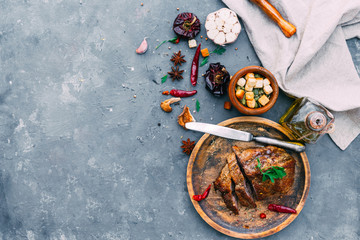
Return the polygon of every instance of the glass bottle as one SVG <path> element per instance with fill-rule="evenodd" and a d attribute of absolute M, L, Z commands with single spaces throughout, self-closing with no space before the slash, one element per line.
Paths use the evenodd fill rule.
<path fill-rule="evenodd" d="M 320 137 L 334 129 L 334 116 L 323 106 L 317 102 L 309 98 L 300 98 L 294 101 L 294 102 L 282 117 L 280 118 L 279 123 L 285 128 L 291 131 L 294 135 L 297 141 L 300 141 L 308 143 L 315 143 Z"/>

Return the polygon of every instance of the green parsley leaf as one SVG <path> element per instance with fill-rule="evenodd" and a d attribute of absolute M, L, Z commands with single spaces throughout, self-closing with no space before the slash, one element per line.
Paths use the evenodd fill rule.
<path fill-rule="evenodd" d="M 200 108 L 200 103 L 197 99 L 196 101 L 196 111 L 199 112 Z"/>
<path fill-rule="evenodd" d="M 259 158 L 257 158 L 257 161 L 258 163 L 256 167 L 260 169 L 261 171 L 261 164 Z"/>
<path fill-rule="evenodd" d="M 208 64 L 208 57 L 205 57 L 202 61 L 200 65 L 200 67 L 204 66 L 207 62 Z"/>
<path fill-rule="evenodd" d="M 162 79 L 161 83 L 165 83 L 167 79 L 168 75 L 166 75 L 161 78 Z"/>
<path fill-rule="evenodd" d="M 265 171 L 262 169 L 261 168 L 261 164 L 259 158 L 256 159 L 258 163 L 256 166 L 256 168 L 258 168 L 262 174 L 262 180 L 263 182 L 269 179 L 273 183 L 275 182 L 274 179 L 282 179 L 285 175 L 286 177 L 286 173 L 283 167 L 273 166 Z"/>
<path fill-rule="evenodd" d="M 215 50 L 210 53 L 215 53 L 219 55 L 222 55 L 226 50 L 226 49 L 220 46 L 218 46 Z"/>

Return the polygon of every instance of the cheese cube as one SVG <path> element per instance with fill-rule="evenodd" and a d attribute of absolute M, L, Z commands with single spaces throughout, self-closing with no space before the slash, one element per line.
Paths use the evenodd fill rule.
<path fill-rule="evenodd" d="M 262 78 L 258 78 L 256 81 L 256 83 L 254 87 L 255 88 L 263 88 L 263 79 Z"/>
<path fill-rule="evenodd" d="M 192 39 L 188 40 L 188 42 L 189 48 L 193 48 L 197 47 L 197 43 L 195 39 Z"/>
<path fill-rule="evenodd" d="M 265 96 L 267 95 L 262 95 L 258 100 L 259 103 L 263 106 L 265 106 L 270 100 Z"/>
<path fill-rule="evenodd" d="M 254 92 L 246 92 L 245 95 L 246 100 L 250 100 L 254 99 Z"/>
<path fill-rule="evenodd" d="M 238 89 L 236 92 L 236 96 L 238 99 L 242 99 L 245 93 L 245 91 L 241 89 Z"/>
<path fill-rule="evenodd" d="M 270 85 L 266 85 L 266 87 L 265 85 L 263 89 L 264 91 L 267 95 L 273 92 L 273 90 L 271 86 Z"/>
<path fill-rule="evenodd" d="M 254 75 L 254 73 L 248 73 L 245 75 L 245 79 L 248 80 L 250 78 L 255 78 Z"/>
<path fill-rule="evenodd" d="M 246 80 L 244 78 L 240 78 L 237 82 L 237 85 L 241 87 L 244 87 L 246 83 Z"/>
<path fill-rule="evenodd" d="M 256 79 L 254 78 L 249 78 L 246 83 L 248 85 L 251 87 L 254 87 L 256 84 Z"/>
<path fill-rule="evenodd" d="M 253 87 L 250 87 L 247 83 L 245 86 L 245 91 L 249 92 L 253 91 Z"/>
<path fill-rule="evenodd" d="M 270 85 L 270 80 L 266 78 L 265 78 L 263 82 L 264 86 Z"/>
<path fill-rule="evenodd" d="M 246 102 L 248 107 L 251 108 L 255 108 L 256 101 L 254 100 L 256 99 L 251 99 L 253 100 L 247 100 Z"/>

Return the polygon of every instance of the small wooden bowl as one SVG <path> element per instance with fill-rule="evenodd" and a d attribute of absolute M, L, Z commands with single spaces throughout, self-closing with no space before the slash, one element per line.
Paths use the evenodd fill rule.
<path fill-rule="evenodd" d="M 234 107 L 239 111 L 244 114 L 249 115 L 257 115 L 262 114 L 266 112 L 273 107 L 278 97 L 279 93 L 279 88 L 276 79 L 271 72 L 266 69 L 259 66 L 249 66 L 240 70 L 234 74 L 230 81 L 228 89 L 228 94 L 231 102 Z M 245 76 L 246 74 L 251 72 L 259 74 L 270 80 L 270 84 L 273 90 L 270 99 L 269 103 L 262 107 L 256 108 L 249 108 L 243 105 L 238 99 L 235 94 L 235 90 L 236 88 L 237 82 L 240 78 Z"/>

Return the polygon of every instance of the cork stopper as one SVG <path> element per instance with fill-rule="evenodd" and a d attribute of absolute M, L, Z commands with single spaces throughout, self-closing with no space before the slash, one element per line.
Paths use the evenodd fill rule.
<path fill-rule="evenodd" d="M 311 130 L 316 131 L 321 131 L 327 124 L 327 122 L 326 118 L 324 114 L 318 111 L 313 111 L 315 112 L 311 112 L 307 115 L 306 120 L 307 125 Z"/>

